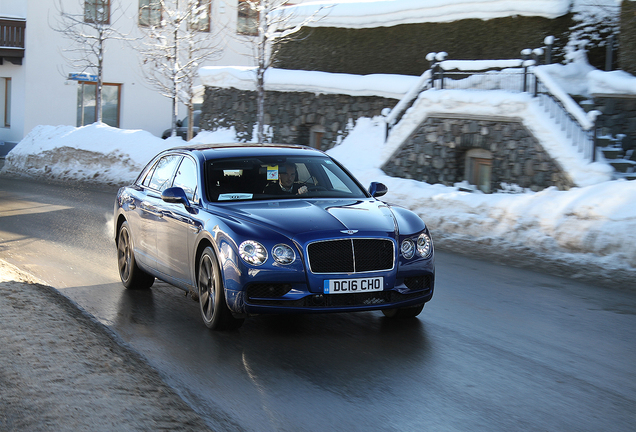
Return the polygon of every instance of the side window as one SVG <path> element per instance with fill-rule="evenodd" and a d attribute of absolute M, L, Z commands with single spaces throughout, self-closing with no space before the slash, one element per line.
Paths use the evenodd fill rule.
<path fill-rule="evenodd" d="M 197 171 L 195 162 L 191 159 L 185 156 L 178 169 L 172 186 L 180 187 L 185 191 L 186 195 L 191 202 L 195 202 L 195 194 L 197 190 Z"/>
<path fill-rule="evenodd" d="M 156 164 L 153 165 L 153 166 L 146 169 L 139 178 L 137 184 L 140 184 L 147 187 L 149 186 L 152 175 Z"/>
<path fill-rule="evenodd" d="M 160 159 L 155 166 L 150 182 L 149 187 L 158 191 L 162 191 L 171 186 L 170 182 L 177 165 L 182 157 L 178 155 L 169 155 Z"/>

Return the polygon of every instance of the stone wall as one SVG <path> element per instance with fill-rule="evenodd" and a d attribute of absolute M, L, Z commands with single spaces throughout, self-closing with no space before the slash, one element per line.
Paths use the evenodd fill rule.
<path fill-rule="evenodd" d="M 451 186 L 465 179 L 465 164 L 467 152 L 473 149 L 481 149 L 491 153 L 492 159 L 491 191 L 501 190 L 501 183 L 514 184 L 537 191 L 552 186 L 565 190 L 575 185 L 521 122 L 504 118 L 444 115 L 428 118 L 394 154 L 382 168 L 388 175 L 433 183 L 440 183 Z M 379 97 L 354 97 L 346 95 L 320 95 L 304 92 L 267 92 L 267 112 L 265 122 L 272 127 L 271 142 L 309 145 L 312 128 L 318 127 L 322 135 L 322 151 L 331 148 L 348 135 L 349 129 L 358 118 L 379 116 L 384 108 L 393 107 L 397 100 Z M 222 127 L 234 127 L 240 140 L 251 141 L 256 120 L 256 92 L 214 88 L 207 87 L 202 107 L 201 129 L 213 131 Z"/>
<path fill-rule="evenodd" d="M 398 101 L 394 99 L 377 97 L 319 94 L 304 92 L 267 92 L 265 123 L 271 127 L 271 142 L 309 145 L 312 128 L 322 134 L 320 149 L 325 150 L 331 148 L 339 142 L 348 134 L 348 130 L 358 118 L 379 116 L 384 108 L 392 108 Z M 251 141 L 257 117 L 256 100 L 256 92 L 206 87 L 200 123 L 202 129 L 213 131 L 221 127 L 234 127 L 240 140 Z"/>
<path fill-rule="evenodd" d="M 435 184 L 440 183 L 451 186 L 464 180 L 466 155 L 470 149 L 484 149 L 492 154 L 492 171 L 490 189 L 494 191 L 501 189 L 501 183 L 514 184 L 536 191 L 552 186 L 565 190 L 575 186 L 557 162 L 552 159 L 535 138 L 523 125 L 520 120 L 482 118 L 462 118 L 451 116 L 428 118 L 414 133 L 392 156 L 382 169 L 389 176 L 408 178 Z"/>
<path fill-rule="evenodd" d="M 561 61 L 563 57 L 563 47 L 567 43 L 569 28 L 574 25 L 571 13 L 554 19 L 520 16 L 484 20 L 478 19 L 468 19 L 445 23 L 406 24 L 384 27 L 356 29 L 326 27 L 302 28 L 291 41 L 286 41 L 278 46 L 274 67 L 278 68 L 312 70 L 358 74 L 363 75 L 381 73 L 411 75 L 418 76 L 431 67 L 426 58 L 427 53 L 444 51 L 449 54 L 449 58 L 473 60 L 518 58 L 522 49 L 543 47 L 545 36 L 552 35 L 556 37 L 552 61 Z M 590 62 L 595 65 L 594 53 L 590 53 Z M 602 65 L 604 61 L 604 57 L 597 62 Z"/>
<path fill-rule="evenodd" d="M 623 150 L 632 150 L 636 149 L 636 95 L 627 95 L 623 96 L 609 95 L 594 95 L 593 99 L 595 108 L 601 111 L 604 114 L 599 118 L 598 123 L 604 128 L 603 135 L 610 134 L 614 136 L 621 134 L 625 135 L 622 141 Z"/>

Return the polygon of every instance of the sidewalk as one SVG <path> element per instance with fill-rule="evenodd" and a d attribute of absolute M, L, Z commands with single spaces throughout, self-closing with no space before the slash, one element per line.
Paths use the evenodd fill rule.
<path fill-rule="evenodd" d="M 161 378 L 140 356 L 116 341 L 107 328 L 79 309 L 54 289 L 41 283 L 0 259 L 0 431 L 205 431 L 210 430 L 203 421 Z"/>

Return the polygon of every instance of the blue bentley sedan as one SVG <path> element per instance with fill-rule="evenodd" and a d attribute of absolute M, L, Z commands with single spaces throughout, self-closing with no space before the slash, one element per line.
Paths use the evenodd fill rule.
<path fill-rule="evenodd" d="M 412 211 L 377 200 L 388 191 L 382 183 L 373 182 L 367 190 L 338 162 L 323 152 L 304 146 L 290 145 L 217 144 L 185 146 L 161 152 L 146 166 L 133 184 L 120 189 L 116 198 L 114 213 L 119 275 L 126 288 L 149 288 L 157 278 L 184 290 L 199 302 L 203 322 L 211 329 L 237 328 L 249 315 L 268 313 L 314 313 L 380 310 L 389 318 L 416 317 L 433 295 L 435 273 L 433 243 L 427 225 Z"/>

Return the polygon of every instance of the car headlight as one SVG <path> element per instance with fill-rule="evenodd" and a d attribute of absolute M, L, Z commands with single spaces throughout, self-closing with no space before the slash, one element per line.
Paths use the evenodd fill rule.
<path fill-rule="evenodd" d="M 407 259 L 411 259 L 414 255 L 415 251 L 415 246 L 414 242 L 410 239 L 406 239 L 402 242 L 401 247 L 401 252 L 403 256 Z"/>
<path fill-rule="evenodd" d="M 426 233 L 422 233 L 418 238 L 417 243 L 417 249 L 418 253 L 421 257 L 426 258 L 430 256 L 432 252 L 432 239 Z"/>
<path fill-rule="evenodd" d="M 295 259 L 295 253 L 293 249 L 289 246 L 285 244 L 279 244 L 274 246 L 272 250 L 272 255 L 275 261 L 280 264 L 285 265 L 291 264 Z"/>
<path fill-rule="evenodd" d="M 240 244 L 239 249 L 239 254 L 244 261 L 250 264 L 257 266 L 262 265 L 267 259 L 268 255 L 265 247 L 261 244 L 255 241 L 247 240 Z"/>

